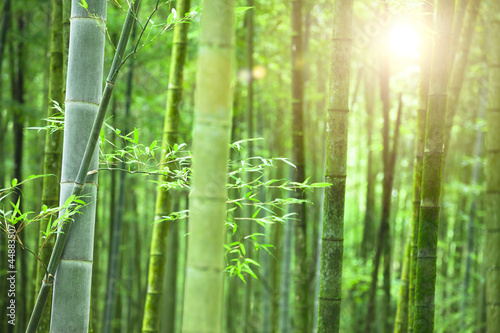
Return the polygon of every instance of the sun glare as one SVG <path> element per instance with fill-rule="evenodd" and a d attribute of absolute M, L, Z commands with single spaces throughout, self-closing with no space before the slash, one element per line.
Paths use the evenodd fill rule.
<path fill-rule="evenodd" d="M 409 23 L 400 23 L 393 26 L 389 32 L 388 39 L 389 47 L 391 51 L 396 55 L 400 57 L 405 57 L 410 58 L 418 56 L 420 43 L 419 33 L 416 27 Z"/>

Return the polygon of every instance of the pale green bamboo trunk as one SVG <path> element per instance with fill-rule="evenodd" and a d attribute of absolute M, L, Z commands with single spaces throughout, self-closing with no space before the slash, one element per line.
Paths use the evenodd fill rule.
<path fill-rule="evenodd" d="M 52 100 L 62 106 L 63 102 L 63 46 L 62 25 L 63 21 L 62 12 L 62 0 L 52 0 L 52 19 L 50 49 L 49 97 L 49 107 L 47 113 L 48 118 L 54 116 L 58 111 L 54 109 Z M 45 139 L 44 157 L 43 174 L 52 174 L 56 176 L 43 178 L 42 200 L 42 204 L 50 208 L 56 207 L 59 202 L 59 180 L 61 165 L 62 131 L 57 131 L 51 134 L 48 130 Z M 46 267 L 49 261 L 53 246 L 55 235 L 52 235 L 46 243 L 42 233 L 39 233 L 39 247 L 44 243 L 44 247 L 39 257 Z M 48 332 L 50 324 L 50 315 L 51 299 L 49 298 L 45 312 L 39 325 L 39 332 Z M 37 267 L 36 290 L 38 295 L 40 283 L 45 275 L 45 268 L 39 264 Z M 45 231 L 49 222 L 47 218 L 40 223 L 40 231 Z"/>
<path fill-rule="evenodd" d="M 61 205 L 71 195 L 94 120 L 101 99 L 105 37 L 98 24 L 105 25 L 106 13 L 106 2 L 102 0 L 88 0 L 88 12 L 83 8 L 78 0 L 73 0 L 72 5 L 65 115 L 65 124 L 61 181 Z M 96 203 L 97 175 L 87 177 L 84 191 L 86 206 L 81 210 L 81 214 L 76 214 L 55 276 L 51 324 L 51 332 L 84 332 L 88 331 L 90 300 L 90 289 L 92 269 L 94 227 Z M 98 157 L 96 148 L 90 170 L 97 169 Z M 89 16 L 89 13 L 96 15 L 99 19 Z"/>
<path fill-rule="evenodd" d="M 418 234 L 419 218 L 421 199 L 421 187 L 422 179 L 423 159 L 425 143 L 425 135 L 430 74 L 432 43 L 430 32 L 433 27 L 433 14 L 434 9 L 433 2 L 430 1 L 425 3 L 422 9 L 423 18 L 422 22 L 429 30 L 421 33 L 421 44 L 420 67 L 418 107 L 417 112 L 417 123 L 415 145 L 415 151 L 413 177 L 412 211 L 410 227 L 411 239 L 411 243 L 409 281 L 408 332 L 413 332 L 414 307 L 416 271 L 417 264 L 416 259 L 418 251 Z"/>
<path fill-rule="evenodd" d="M 340 324 L 342 275 L 344 206 L 345 198 L 347 151 L 347 132 L 349 105 L 349 81 L 352 33 L 352 18 L 353 4 L 352 0 L 335 0 L 333 16 L 333 42 L 330 80 L 326 143 L 325 181 L 333 184 L 325 189 L 320 268 L 319 304 L 318 321 L 318 332 L 339 332 Z"/>
<path fill-rule="evenodd" d="M 487 147 L 486 192 L 486 214 L 485 218 L 486 230 L 486 245 L 484 255 L 486 275 L 486 283 L 487 333 L 500 332 L 500 254 L 500 171 L 500 132 L 498 129 L 500 125 L 500 22 L 499 14 L 500 10 L 500 3 L 496 1 L 491 3 L 489 28 L 490 44 L 488 55 L 488 64 L 489 82 L 487 118 L 488 129 L 486 140 Z"/>
<path fill-rule="evenodd" d="M 160 322 L 162 297 L 164 288 L 163 283 L 165 274 L 167 253 L 167 243 L 170 221 L 159 221 L 172 212 L 172 194 L 160 187 L 157 192 L 155 211 L 155 222 L 153 226 L 152 240 L 150 252 L 146 301 L 143 321 L 142 332 L 158 332 Z M 167 97 L 167 104 L 165 116 L 162 144 L 162 156 L 165 156 L 177 140 L 179 128 L 179 105 L 181 100 L 183 72 L 187 46 L 187 35 L 189 24 L 178 24 L 174 29 L 174 36 Z M 190 0 L 181 0 L 177 2 L 176 10 L 182 18 L 185 13 L 189 12 Z M 172 308 L 175 312 L 175 292 L 168 296 L 174 304 Z M 175 317 L 175 313 L 163 314 L 169 316 L 172 326 Z M 161 177 L 159 182 L 168 182 L 167 177 Z M 177 274 L 176 270 L 166 274 Z"/>
<path fill-rule="evenodd" d="M 221 332 L 222 327 L 224 251 L 226 206 L 227 192 L 226 188 L 231 122 L 233 74 L 234 26 L 234 0 L 202 0 L 203 15 L 201 19 L 201 33 L 198 54 L 197 95 L 195 106 L 195 121 L 193 133 L 193 163 L 192 190 L 189 203 L 190 211 L 185 293 L 183 319 L 183 333 Z"/>
<path fill-rule="evenodd" d="M 447 93 L 448 73 L 450 54 L 450 46 L 454 4 L 454 0 L 438 0 L 436 12 L 436 31 L 431 70 L 427 117 L 426 137 L 423 166 L 421 205 L 419 216 L 418 245 L 416 283 L 415 302 L 414 331 L 418 333 L 423 332 L 433 332 L 434 327 L 436 268 L 436 260 L 438 228 L 439 221 L 441 178 L 444 153 L 443 148 Z"/>

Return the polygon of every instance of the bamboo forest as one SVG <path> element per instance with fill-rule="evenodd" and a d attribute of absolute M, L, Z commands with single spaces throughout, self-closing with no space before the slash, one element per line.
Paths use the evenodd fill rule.
<path fill-rule="evenodd" d="M 0 0 L 0 333 L 58 333 L 365 333 L 500 332 L 500 0 L 270 0 Z"/>

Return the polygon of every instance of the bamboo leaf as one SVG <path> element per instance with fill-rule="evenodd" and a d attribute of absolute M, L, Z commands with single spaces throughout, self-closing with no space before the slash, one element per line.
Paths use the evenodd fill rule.
<path fill-rule="evenodd" d="M 137 128 L 134 128 L 134 138 L 133 142 L 136 144 L 140 143 L 139 142 L 139 137 Z"/>
<path fill-rule="evenodd" d="M 320 182 L 318 183 L 312 183 L 310 186 L 314 188 L 318 188 L 331 186 L 333 184 L 325 182 Z"/>
<path fill-rule="evenodd" d="M 255 8 L 253 7 L 236 7 L 235 10 L 235 14 L 240 14 L 244 13 L 249 10 Z"/>
<path fill-rule="evenodd" d="M 81 0 L 81 3 L 80 1 L 79 5 L 87 10 L 88 10 L 88 5 L 86 1 L 85 0 Z"/>
<path fill-rule="evenodd" d="M 254 260 L 249 258 L 245 258 L 245 262 L 253 264 L 260 267 L 261 265 L 257 262 Z"/>

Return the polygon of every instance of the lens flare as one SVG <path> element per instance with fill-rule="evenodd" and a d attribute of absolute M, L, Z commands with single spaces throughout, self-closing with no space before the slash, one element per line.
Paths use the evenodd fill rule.
<path fill-rule="evenodd" d="M 400 23 L 395 25 L 390 29 L 388 37 L 388 42 L 390 50 L 396 55 L 400 57 L 410 58 L 418 56 L 419 52 L 420 42 L 420 38 L 418 29 L 413 25 L 409 23 Z"/>

